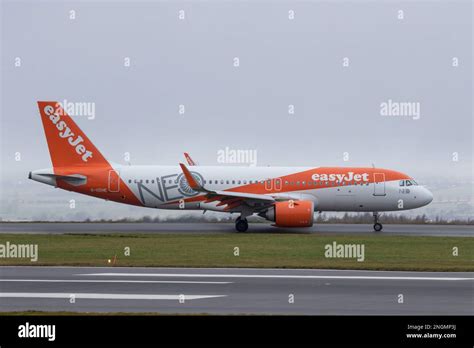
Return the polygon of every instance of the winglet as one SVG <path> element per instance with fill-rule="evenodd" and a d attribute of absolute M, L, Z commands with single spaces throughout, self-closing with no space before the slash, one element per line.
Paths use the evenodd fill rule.
<path fill-rule="evenodd" d="M 184 157 L 185 155 L 186 160 L 188 163 L 188 165 L 192 166 L 196 166 L 196 164 L 191 157 L 187 152 L 184 152 Z"/>
<path fill-rule="evenodd" d="M 180 166 L 183 172 L 188 183 L 193 190 L 198 191 L 203 191 L 203 189 L 201 185 L 196 181 L 188 169 L 183 163 L 179 163 Z"/>

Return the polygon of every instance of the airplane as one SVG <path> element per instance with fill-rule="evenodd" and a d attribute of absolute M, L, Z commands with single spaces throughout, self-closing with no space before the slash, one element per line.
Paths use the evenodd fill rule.
<path fill-rule="evenodd" d="M 273 222 L 275 227 L 311 227 L 314 222 L 314 212 L 322 211 L 373 212 L 375 232 L 381 231 L 383 227 L 378 218 L 380 212 L 408 210 L 425 206 L 433 200 L 433 194 L 407 174 L 392 170 L 372 167 L 247 167 L 225 166 L 196 166 L 191 158 L 191 170 L 183 162 L 173 166 L 149 165 L 122 165 L 108 161 L 63 109 L 60 103 L 53 101 L 37 101 L 53 167 L 29 172 L 29 179 L 66 190 L 116 202 L 148 208 L 183 210 L 198 210 L 234 213 L 239 215 L 234 223 L 237 232 L 245 232 L 248 228 L 247 218 L 255 214 Z"/>

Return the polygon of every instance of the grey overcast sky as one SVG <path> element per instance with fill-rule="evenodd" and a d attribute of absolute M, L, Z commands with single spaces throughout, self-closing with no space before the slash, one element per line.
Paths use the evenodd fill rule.
<path fill-rule="evenodd" d="M 472 213 L 473 111 L 472 105 L 473 1 L 82 1 L 9 1 L 1 0 L 1 197 L 0 218 L 49 218 L 115 217 L 154 213 L 60 191 L 26 179 L 29 170 L 50 167 L 51 163 L 36 104 L 37 99 L 95 103 L 95 119 L 76 116 L 76 121 L 109 160 L 124 164 L 124 153 L 130 153 L 132 164 L 176 164 L 183 159 L 182 152 L 187 151 L 202 164 L 216 165 L 218 151 L 224 148 L 257 150 L 258 165 L 305 166 L 379 166 L 403 171 L 426 183 L 441 185 L 444 193 L 467 201 Z M 380 105 L 390 102 L 410 102 L 419 109 L 419 116 L 384 116 Z M 80 203 L 73 212 L 67 205 L 73 197 Z M 179 105 L 185 105 L 185 114 L 179 114 Z M 130 60 L 130 67 L 123 66 L 127 56 Z M 349 160 L 343 161 L 343 153 L 348 152 Z M 289 113 L 289 105 L 294 105 L 294 114 Z"/>

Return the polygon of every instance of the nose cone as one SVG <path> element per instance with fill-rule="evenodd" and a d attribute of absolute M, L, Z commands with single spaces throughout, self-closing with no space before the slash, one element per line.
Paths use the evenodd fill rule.
<path fill-rule="evenodd" d="M 423 187 L 421 191 L 420 198 L 420 202 L 422 205 L 423 206 L 427 205 L 432 202 L 433 198 L 433 194 L 427 189 Z"/>

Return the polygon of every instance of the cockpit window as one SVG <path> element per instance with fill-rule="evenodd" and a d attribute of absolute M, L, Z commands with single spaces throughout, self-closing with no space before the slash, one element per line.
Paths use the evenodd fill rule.
<path fill-rule="evenodd" d="M 413 185 L 411 181 L 412 180 L 406 180 L 406 186 L 412 186 Z"/>
<path fill-rule="evenodd" d="M 405 186 L 405 181 L 404 180 L 400 180 L 399 182 L 399 186 Z"/>
<path fill-rule="evenodd" d="M 414 185 L 418 185 L 416 181 L 412 179 L 411 180 L 412 184 Z"/>

